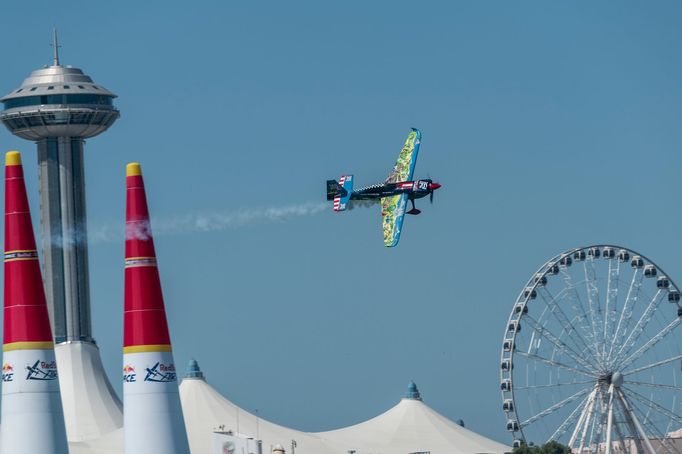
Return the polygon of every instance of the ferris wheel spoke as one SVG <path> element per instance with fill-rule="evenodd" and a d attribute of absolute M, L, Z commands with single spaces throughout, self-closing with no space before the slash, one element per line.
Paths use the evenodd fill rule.
<path fill-rule="evenodd" d="M 588 304 L 590 312 L 590 319 L 597 357 L 603 359 L 603 353 L 598 338 L 598 333 L 601 327 L 601 310 L 594 259 L 591 259 L 588 268 L 588 261 L 584 261 L 583 263 L 585 278 L 585 283 L 588 300 Z"/>
<path fill-rule="evenodd" d="M 612 357 L 614 346 L 619 344 L 619 336 L 621 331 L 621 327 L 623 327 L 623 335 L 624 335 L 630 322 L 630 320 L 633 314 L 633 308 L 639 297 L 643 275 L 639 268 L 635 268 L 633 274 L 619 319 L 615 332 L 612 339 L 607 358 L 609 359 Z"/>
<path fill-rule="evenodd" d="M 682 359 L 682 355 L 679 355 L 672 357 L 653 363 L 631 370 L 622 372 L 622 376 L 633 375 L 643 371 L 664 365 Z"/>
<path fill-rule="evenodd" d="M 660 341 L 663 339 L 682 323 L 682 318 L 678 317 L 669 324 L 661 331 L 653 337 L 648 341 L 634 353 L 632 355 L 625 359 L 618 366 L 622 369 L 628 366 L 637 360 Z"/>
<path fill-rule="evenodd" d="M 682 391 L 682 386 L 678 386 L 663 384 L 645 382 L 628 380 L 627 383 L 630 384 L 655 388 L 665 389 L 669 389 L 678 391 Z"/>
<path fill-rule="evenodd" d="M 620 267 L 621 261 L 609 260 L 609 265 L 604 316 L 603 344 L 604 352 L 604 357 L 607 357 L 606 349 L 610 340 L 614 322 L 613 317 L 609 320 L 610 307 L 613 307 L 614 313 L 617 306 L 618 298 L 619 285 Z"/>
<path fill-rule="evenodd" d="M 678 423 L 682 423 L 682 417 L 667 409 L 658 404 L 652 400 L 647 398 L 627 387 L 621 387 L 626 391 L 628 396 L 630 396 L 639 401 L 645 405 L 649 408 L 673 420 Z"/>
<path fill-rule="evenodd" d="M 557 361 L 542 357 L 536 354 L 519 351 L 516 353 L 527 358 L 535 360 L 543 363 L 561 368 L 572 371 L 578 374 L 596 379 L 598 376 L 588 371 L 583 370 L 561 363 Z"/>
<path fill-rule="evenodd" d="M 591 388 L 587 388 L 579 391 L 575 393 L 567 398 L 531 417 L 525 421 L 519 424 L 521 428 L 525 427 L 559 410 L 592 390 Z"/>
<path fill-rule="evenodd" d="M 593 384 L 595 380 L 589 380 L 587 381 L 570 382 L 562 383 L 558 383 L 538 385 L 532 385 L 517 387 L 515 387 L 515 390 L 525 390 L 534 389 L 551 388 L 563 386 L 570 386 L 588 384 Z"/>
<path fill-rule="evenodd" d="M 625 342 L 621 347 L 613 360 L 611 364 L 617 364 L 633 347 L 637 340 L 648 324 L 660 302 L 664 293 L 659 289 L 652 298 Z"/>
<path fill-rule="evenodd" d="M 586 347 L 590 350 L 592 356 L 597 357 L 598 355 L 598 347 L 596 343 L 595 331 L 592 328 L 590 317 L 587 312 L 578 292 L 569 275 L 565 280 L 567 287 L 567 296 L 572 303 L 572 307 L 577 310 L 579 309 L 580 313 L 578 316 L 579 325 L 583 331 L 590 344 L 585 343 Z"/>
<path fill-rule="evenodd" d="M 590 349 L 587 344 L 584 338 L 567 316 L 550 292 L 545 287 L 541 287 L 538 292 L 545 303 L 549 308 L 551 312 L 562 327 L 569 339 L 571 339 L 577 348 L 587 352 Z M 578 340 L 581 345 L 578 345 Z"/>
<path fill-rule="evenodd" d="M 596 374 L 598 373 L 595 366 L 591 364 L 558 338 L 545 328 L 541 326 L 539 322 L 529 315 L 525 315 L 523 319 L 539 334 L 551 342 L 557 348 L 563 352 L 586 369 Z"/>
<path fill-rule="evenodd" d="M 578 416 L 582 413 L 585 406 L 588 402 L 589 396 L 588 394 L 582 401 L 564 421 L 560 425 L 550 437 L 549 436 L 548 442 L 552 440 L 558 440 L 566 433 L 568 429 L 573 423 Z"/>

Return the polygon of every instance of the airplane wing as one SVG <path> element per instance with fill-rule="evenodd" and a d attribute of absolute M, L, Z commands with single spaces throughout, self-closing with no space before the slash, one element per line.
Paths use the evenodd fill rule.
<path fill-rule="evenodd" d="M 386 183 L 395 183 L 409 181 L 412 179 L 419 149 L 421 138 L 421 132 L 413 127 L 400 153 L 396 163 L 393 169 L 386 180 Z"/>
<path fill-rule="evenodd" d="M 396 195 L 396 196 L 381 198 L 383 234 L 384 238 L 384 243 L 386 247 L 392 247 L 397 245 L 400 237 L 408 196 L 407 194 Z"/>

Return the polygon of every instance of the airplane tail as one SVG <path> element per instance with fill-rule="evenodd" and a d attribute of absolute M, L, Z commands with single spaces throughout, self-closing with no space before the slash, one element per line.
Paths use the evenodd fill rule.
<path fill-rule="evenodd" d="M 353 188 L 353 175 L 343 175 L 338 182 L 334 180 L 327 180 L 327 200 L 333 200 L 333 210 L 337 212 L 346 210 Z"/>
<path fill-rule="evenodd" d="M 340 185 L 338 181 L 334 180 L 327 180 L 327 200 L 330 201 L 334 199 L 338 195 L 345 196 L 347 191 Z"/>

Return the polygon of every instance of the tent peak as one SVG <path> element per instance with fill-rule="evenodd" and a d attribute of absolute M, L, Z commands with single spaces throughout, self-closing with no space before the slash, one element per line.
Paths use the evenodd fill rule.
<path fill-rule="evenodd" d="M 197 361 L 194 359 L 190 359 L 185 377 L 186 378 L 195 379 L 199 379 L 204 380 L 204 375 L 199 366 Z"/>
<path fill-rule="evenodd" d="M 416 384 L 415 385 L 414 381 L 410 381 L 407 393 L 405 397 L 407 399 L 417 400 L 422 401 L 422 399 L 419 391 Z"/>

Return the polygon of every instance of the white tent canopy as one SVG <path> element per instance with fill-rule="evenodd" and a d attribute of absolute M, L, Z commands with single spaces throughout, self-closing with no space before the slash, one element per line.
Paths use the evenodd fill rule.
<path fill-rule="evenodd" d="M 268 454 L 272 446 L 279 445 L 289 448 L 294 440 L 297 454 L 345 454 L 352 450 L 359 454 L 406 454 L 416 452 L 429 452 L 433 454 L 501 454 L 511 451 L 509 447 L 476 434 L 441 415 L 423 403 L 414 384 L 410 386 L 409 395 L 392 408 L 377 417 L 356 425 L 332 431 L 315 433 L 304 432 L 274 424 L 240 408 L 221 395 L 205 381 L 195 361 L 191 361 L 189 374 L 180 384 L 180 395 L 191 452 L 195 454 L 211 454 L 213 432 L 230 430 L 240 436 L 263 439 L 263 453 Z M 96 399 L 82 401 L 72 398 L 93 379 L 87 374 L 72 374 L 69 380 L 61 380 L 62 393 L 73 406 L 71 411 L 65 412 L 67 418 L 77 418 L 67 422 L 71 454 L 121 454 L 123 450 L 123 428 L 117 427 L 120 404 L 101 398 L 111 395 L 115 398 L 110 387 L 94 388 Z M 61 352 L 60 358 L 76 370 L 81 370 L 82 363 L 90 363 L 91 353 L 72 346 Z M 98 431 L 102 434 L 94 438 L 85 437 L 80 424 L 93 424 L 84 418 L 92 413 L 98 423 L 86 432 L 93 433 Z M 64 391 L 64 385 L 75 388 Z"/>
<path fill-rule="evenodd" d="M 287 448 L 295 439 L 297 454 L 344 454 L 353 449 L 357 454 L 374 453 L 397 453 L 404 454 L 427 451 L 433 454 L 471 454 L 482 453 L 499 454 L 510 452 L 511 448 L 477 434 L 444 417 L 423 403 L 415 386 L 411 387 L 410 393 L 395 406 L 377 417 L 356 425 L 332 431 L 315 433 L 302 432 L 259 419 L 255 415 L 240 409 L 205 382 L 199 373 L 198 378 L 186 378 L 179 388 L 191 450 L 195 453 L 210 453 L 212 431 L 219 429 L 231 430 L 241 435 L 263 439 L 264 452 L 269 452 L 269 447 L 279 444 Z"/>
<path fill-rule="evenodd" d="M 316 434 L 329 446 L 334 446 L 334 453 L 346 453 L 351 450 L 361 453 L 395 453 L 430 452 L 431 454 L 448 453 L 456 454 L 461 453 L 502 453 L 512 451 L 509 447 L 486 438 L 459 425 L 436 412 L 420 400 L 404 398 L 395 406 L 384 413 L 370 420 L 350 427 Z"/>

